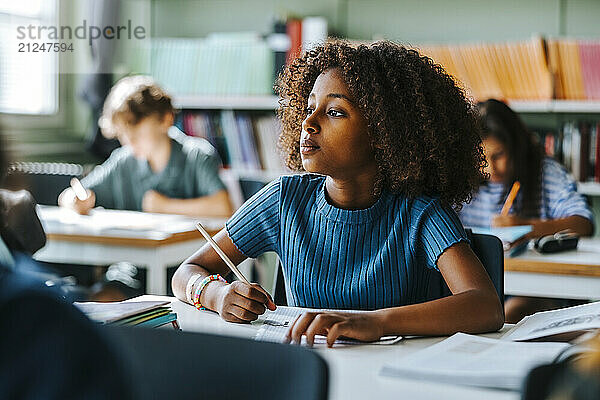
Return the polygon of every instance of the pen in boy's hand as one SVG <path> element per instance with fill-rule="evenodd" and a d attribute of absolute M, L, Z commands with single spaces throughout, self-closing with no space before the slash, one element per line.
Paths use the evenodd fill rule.
<path fill-rule="evenodd" d="M 79 200 L 83 201 L 87 200 L 89 196 L 87 191 L 76 177 L 73 177 L 70 181 L 70 185 L 74 192 L 76 196 Z"/>
<path fill-rule="evenodd" d="M 238 268 L 237 268 L 229 258 L 222 250 L 205 229 L 199 221 L 195 224 L 197 228 L 221 258 L 235 275 L 239 280 L 251 286 L 251 284 Z M 275 304 L 270 300 L 269 301 L 268 308 L 272 310 L 275 308 Z"/>

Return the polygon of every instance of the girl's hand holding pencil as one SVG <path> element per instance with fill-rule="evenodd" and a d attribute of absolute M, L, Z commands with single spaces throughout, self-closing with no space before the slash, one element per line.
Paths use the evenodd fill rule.
<path fill-rule="evenodd" d="M 520 188 L 520 183 L 517 181 L 515 181 L 507 197 L 500 213 L 492 217 L 491 225 L 494 227 L 501 227 L 523 225 L 527 225 L 529 224 L 527 220 L 516 215 L 509 214 L 518 193 Z"/>
<path fill-rule="evenodd" d="M 275 310 L 275 305 L 269 294 L 259 285 L 255 283 L 249 284 L 240 281 L 236 281 L 227 285 L 223 285 L 218 288 L 218 297 L 216 310 L 224 320 L 231 322 L 244 323 L 250 322 L 255 320 L 268 309 Z"/>
<path fill-rule="evenodd" d="M 238 279 L 239 280 L 230 284 L 212 285 L 215 291 L 217 300 L 215 309 L 225 321 L 242 323 L 249 322 L 256 320 L 258 316 L 264 313 L 266 309 L 275 310 L 276 306 L 271 297 L 261 286 L 255 283 L 250 283 L 242 273 L 216 243 L 202 225 L 199 221 L 196 226 L 208 242 Z M 210 285 L 206 289 L 210 289 Z"/>

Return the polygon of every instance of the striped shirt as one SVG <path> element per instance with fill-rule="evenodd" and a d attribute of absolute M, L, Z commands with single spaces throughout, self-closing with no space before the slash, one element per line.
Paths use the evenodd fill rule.
<path fill-rule="evenodd" d="M 245 203 L 226 224 L 228 234 L 239 250 L 248 257 L 254 258 L 266 251 L 276 251 L 282 263 L 289 305 L 317 308 L 350 309 L 376 309 L 417 303 L 441 297 L 441 275 L 437 267 L 437 259 L 447 248 L 460 241 L 469 242 L 456 214 L 436 198 L 422 197 L 410 200 L 405 197 L 384 192 L 374 205 L 366 209 L 356 210 L 340 209 L 328 203 L 325 193 L 325 177 L 311 174 L 284 176 L 269 184 Z"/>
<path fill-rule="evenodd" d="M 593 221 L 593 215 L 585 199 L 577 190 L 576 183 L 563 166 L 551 158 L 544 158 L 542 166 L 542 181 L 539 202 L 539 219 L 555 219 L 578 215 Z M 488 182 L 480 187 L 470 203 L 464 205 L 458 215 L 465 226 L 482 227 L 490 227 L 492 216 L 500 213 L 506 196 L 507 191 L 503 183 Z M 517 208 L 520 203 L 521 197 L 519 193 L 514 203 Z"/>

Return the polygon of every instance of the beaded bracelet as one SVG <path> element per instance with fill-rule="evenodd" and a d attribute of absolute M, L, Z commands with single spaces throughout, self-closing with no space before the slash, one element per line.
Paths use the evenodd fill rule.
<path fill-rule="evenodd" d="M 207 284 L 213 281 L 219 281 L 227 283 L 227 281 L 219 274 L 214 274 L 206 277 L 202 280 L 196 289 L 193 298 L 193 305 L 199 310 L 203 310 L 207 309 L 200 303 L 200 296 L 203 290 Z"/>
<path fill-rule="evenodd" d="M 194 274 L 188 281 L 186 286 L 185 295 L 187 301 L 191 304 L 193 304 L 193 287 L 198 280 L 202 278 L 202 274 Z"/>

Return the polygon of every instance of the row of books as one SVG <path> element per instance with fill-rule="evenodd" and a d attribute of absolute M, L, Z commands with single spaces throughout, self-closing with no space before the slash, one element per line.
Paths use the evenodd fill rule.
<path fill-rule="evenodd" d="M 177 95 L 272 95 L 273 77 L 273 53 L 265 40 L 257 34 L 240 32 L 241 33 L 224 33 L 212 34 L 205 38 L 192 39 L 178 38 L 154 38 L 143 42 L 129 52 L 127 61 L 133 72 L 149 74 L 171 93 Z"/>
<path fill-rule="evenodd" d="M 279 122 L 273 114 L 261 113 L 239 112 L 228 110 L 221 111 L 202 111 L 198 112 L 184 111 L 181 120 L 181 127 L 188 135 L 206 138 L 217 150 L 225 167 L 242 170 L 258 170 L 263 169 L 273 171 L 280 171 L 284 169 L 282 160 L 277 149 L 277 142 L 280 129 Z"/>
<path fill-rule="evenodd" d="M 569 170 L 576 180 L 583 182 L 590 181 L 600 182 L 600 121 L 571 121 L 564 123 L 559 131 L 539 129 L 532 129 L 538 136 L 544 147 L 546 155 L 553 157 L 562 163 Z"/>
<path fill-rule="evenodd" d="M 600 100 L 600 41 L 582 40 L 571 40 L 563 39 L 561 40 L 548 40 L 548 57 L 551 70 L 554 74 L 555 80 L 555 98 L 560 99 L 591 100 Z"/>
<path fill-rule="evenodd" d="M 420 52 L 428 56 L 441 65 L 464 86 L 472 97 L 477 100 L 484 100 L 490 98 L 497 98 L 509 100 L 539 100 L 562 99 L 585 100 L 600 99 L 600 71 L 598 67 L 600 60 L 600 41 L 560 39 L 545 40 L 539 36 L 526 41 L 499 43 L 485 43 L 466 45 L 426 45 L 416 47 Z"/>
<path fill-rule="evenodd" d="M 152 328 L 156 328 L 167 325 L 172 325 L 174 329 L 179 329 L 176 313 L 172 312 L 170 302 L 162 301 L 140 301 L 136 302 L 125 301 L 121 302 L 108 302 L 104 303 L 90 302 L 77 302 L 73 304 L 78 308 L 92 320 L 101 324 L 105 324 L 125 326 L 132 326 Z"/>

